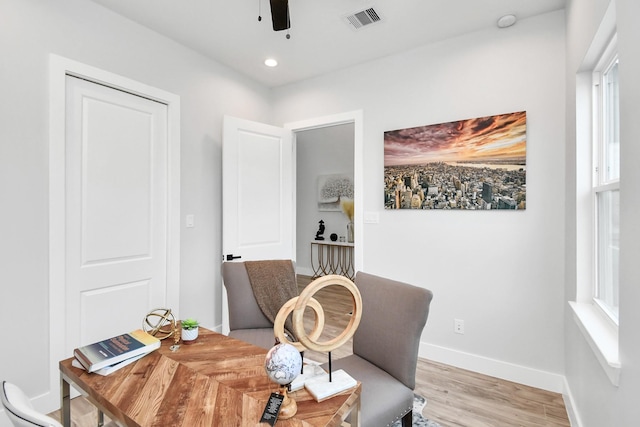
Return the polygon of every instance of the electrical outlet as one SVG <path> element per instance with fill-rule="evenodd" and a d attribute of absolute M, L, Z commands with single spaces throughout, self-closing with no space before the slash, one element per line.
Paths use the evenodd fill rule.
<path fill-rule="evenodd" d="M 460 334 L 464 334 L 464 320 L 458 319 L 454 319 L 454 332 Z"/>

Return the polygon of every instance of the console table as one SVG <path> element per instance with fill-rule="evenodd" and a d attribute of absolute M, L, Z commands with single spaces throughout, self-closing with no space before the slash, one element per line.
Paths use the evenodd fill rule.
<path fill-rule="evenodd" d="M 342 275 L 354 281 L 355 274 L 353 260 L 354 243 L 327 241 L 319 241 L 315 240 L 311 242 L 311 266 L 313 270 L 313 279 L 330 274 L 337 274 Z"/>

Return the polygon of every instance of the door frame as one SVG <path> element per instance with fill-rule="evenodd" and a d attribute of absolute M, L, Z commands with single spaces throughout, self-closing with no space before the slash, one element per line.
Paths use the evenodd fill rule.
<path fill-rule="evenodd" d="M 301 121 L 285 123 L 284 128 L 290 130 L 293 134 L 293 138 L 294 160 L 296 156 L 297 144 L 296 140 L 298 132 L 340 125 L 353 123 L 354 127 L 354 225 L 355 232 L 354 239 L 354 271 L 358 271 L 364 269 L 364 264 L 363 245 L 365 237 L 363 223 L 364 225 L 363 204 L 364 181 L 363 172 L 363 149 L 364 145 L 363 128 L 364 128 L 363 119 L 364 115 L 362 110 L 355 110 L 347 112 L 313 118 Z M 297 253 L 296 240 L 296 234 L 294 229 L 293 251 L 294 255 Z M 293 193 L 295 198 L 297 183 L 297 177 L 293 183 Z M 294 169 L 294 176 L 297 176 L 297 162 L 294 161 L 293 165 Z"/>
<path fill-rule="evenodd" d="M 168 139 L 167 228 L 167 301 L 170 306 L 179 308 L 180 246 L 180 98 L 176 95 L 98 68 L 65 58 L 51 53 L 49 59 L 49 268 L 49 390 L 46 400 L 46 407 L 55 408 L 59 406 L 60 393 L 58 361 L 72 356 L 64 351 L 65 336 L 65 259 L 66 255 L 65 244 L 65 211 L 66 189 L 65 183 L 66 107 L 66 76 L 70 75 L 156 101 L 167 105 L 168 117 L 167 135 Z"/>
<path fill-rule="evenodd" d="M 292 134 L 293 159 L 292 166 L 295 179 L 292 184 L 293 209 L 294 219 L 297 215 L 295 199 L 297 183 L 296 140 L 297 132 L 353 123 L 354 127 L 354 226 L 356 231 L 354 241 L 354 271 L 363 270 L 363 254 L 362 245 L 364 241 L 363 216 L 363 148 L 364 144 L 363 133 L 363 110 L 353 111 L 318 117 L 300 121 L 285 123 L 283 128 Z M 228 308 L 227 295 L 225 286 L 221 284 L 221 322 L 219 330 L 222 334 L 228 334 Z M 297 253 L 297 246 L 296 227 L 294 226 L 292 232 L 292 254 L 294 258 Z"/>

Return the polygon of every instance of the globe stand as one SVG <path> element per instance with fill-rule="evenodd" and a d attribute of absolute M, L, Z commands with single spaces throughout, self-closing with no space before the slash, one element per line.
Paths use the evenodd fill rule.
<path fill-rule="evenodd" d="M 297 404 L 295 400 L 289 396 L 288 392 L 290 391 L 291 383 L 299 376 L 303 362 L 300 353 L 296 347 L 287 343 L 277 343 L 277 344 L 268 351 L 265 360 L 265 370 L 267 375 L 271 381 L 279 385 L 277 393 L 271 393 L 271 397 L 267 403 L 262 419 L 264 421 L 273 421 L 277 418 L 282 419 L 289 419 L 295 416 L 297 412 Z"/>
<path fill-rule="evenodd" d="M 281 386 L 280 392 L 284 397 L 280 410 L 278 418 L 284 420 L 292 418 L 297 412 L 297 404 L 294 398 L 290 397 L 288 393 L 289 385 Z"/>

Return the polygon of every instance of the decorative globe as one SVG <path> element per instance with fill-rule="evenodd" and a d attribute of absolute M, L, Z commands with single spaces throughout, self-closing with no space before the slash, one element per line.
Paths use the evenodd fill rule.
<path fill-rule="evenodd" d="M 281 385 L 285 385 L 289 384 L 300 374 L 302 367 L 302 358 L 299 351 L 293 345 L 286 343 L 280 343 L 271 348 L 268 352 L 265 359 L 265 370 L 269 378 L 274 382 Z"/>

